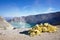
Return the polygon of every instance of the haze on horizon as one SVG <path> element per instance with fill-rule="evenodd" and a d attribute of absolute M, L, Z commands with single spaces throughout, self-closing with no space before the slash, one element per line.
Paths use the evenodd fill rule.
<path fill-rule="evenodd" d="M 7 17 L 13 17 L 18 16 L 16 17 L 23 16 L 34 15 L 38 14 L 42 14 L 47 13 L 60 11 L 60 0 L 0 0 L 0 16 Z"/>

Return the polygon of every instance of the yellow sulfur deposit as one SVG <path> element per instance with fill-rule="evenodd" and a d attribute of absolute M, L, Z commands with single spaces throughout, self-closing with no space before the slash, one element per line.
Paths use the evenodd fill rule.
<path fill-rule="evenodd" d="M 46 26 L 50 25 L 48 23 L 44 23 L 44 26 L 48 27 Z"/>
<path fill-rule="evenodd" d="M 40 31 L 39 30 L 34 30 L 35 34 L 35 35 L 39 35 L 40 33 Z"/>
<path fill-rule="evenodd" d="M 35 36 L 35 34 L 36 33 L 32 32 L 31 31 L 30 36 Z"/>
<path fill-rule="evenodd" d="M 47 27 L 43 27 L 42 30 L 43 32 L 47 32 L 48 31 Z"/>
<path fill-rule="evenodd" d="M 51 26 L 49 27 L 48 28 L 48 32 L 53 32 L 57 31 L 57 27 Z"/>
<path fill-rule="evenodd" d="M 28 31 L 29 35 L 32 36 L 39 35 L 44 32 L 48 32 L 51 33 L 57 31 L 57 27 L 49 24 L 50 23 L 46 23 L 42 24 L 43 23 L 40 24 L 36 24 L 33 28 Z"/>

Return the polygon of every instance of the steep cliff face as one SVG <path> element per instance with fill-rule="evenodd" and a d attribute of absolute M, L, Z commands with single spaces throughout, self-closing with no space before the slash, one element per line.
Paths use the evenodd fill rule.
<path fill-rule="evenodd" d="M 33 15 L 25 17 L 26 22 L 32 24 L 30 23 L 35 24 L 39 23 L 37 24 L 42 23 L 48 22 L 48 23 L 56 25 L 56 24 L 60 24 L 60 12 L 57 12 L 53 13 L 45 14 Z"/>
<path fill-rule="evenodd" d="M 26 23 L 31 24 L 35 24 L 39 23 L 37 24 L 42 23 L 48 22 L 48 23 L 56 25 L 56 24 L 60 24 L 60 12 L 55 12 L 53 13 L 44 14 L 32 15 L 28 16 L 24 17 L 25 16 L 21 17 L 15 17 L 9 20 L 9 22 L 13 21 L 14 22 L 21 22 L 22 18 Z"/>
<path fill-rule="evenodd" d="M 5 19 L 0 16 L 0 29 L 3 29 L 1 30 L 5 29 L 12 30 L 13 28 Z"/>

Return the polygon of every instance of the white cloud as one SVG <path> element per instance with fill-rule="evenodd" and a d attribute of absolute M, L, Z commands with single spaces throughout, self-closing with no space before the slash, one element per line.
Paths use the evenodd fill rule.
<path fill-rule="evenodd" d="M 54 8 L 50 7 L 44 12 L 42 13 L 49 13 L 54 12 Z"/>

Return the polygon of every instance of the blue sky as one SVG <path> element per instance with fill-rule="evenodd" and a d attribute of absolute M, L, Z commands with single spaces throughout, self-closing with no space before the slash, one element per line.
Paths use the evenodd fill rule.
<path fill-rule="evenodd" d="M 17 16 L 17 17 L 22 16 L 34 15 L 38 14 L 42 14 L 52 12 L 60 11 L 60 0 L 0 0 L 0 16 L 8 17 L 12 17 Z"/>

